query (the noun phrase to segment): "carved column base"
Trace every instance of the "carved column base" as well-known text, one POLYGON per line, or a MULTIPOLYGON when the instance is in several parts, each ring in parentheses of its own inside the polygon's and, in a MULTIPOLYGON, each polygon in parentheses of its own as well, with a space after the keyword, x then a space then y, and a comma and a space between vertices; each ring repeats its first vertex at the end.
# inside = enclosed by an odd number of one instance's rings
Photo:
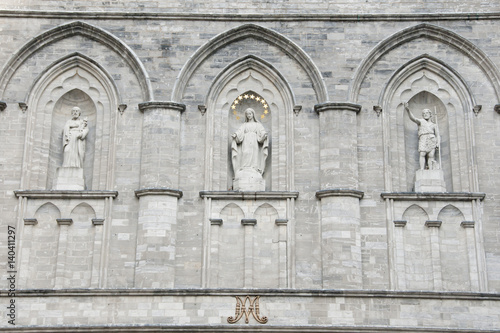
POLYGON ((83 172, 83 168, 69 167, 61 167, 57 169, 56 175, 56 179, 55 184, 53 189, 58 190, 85 190, 85 185, 83 172))
POLYGON ((444 178, 443 170, 439 169, 440 170, 417 170, 416 175, 415 192, 446 192, 446 188, 444 178))

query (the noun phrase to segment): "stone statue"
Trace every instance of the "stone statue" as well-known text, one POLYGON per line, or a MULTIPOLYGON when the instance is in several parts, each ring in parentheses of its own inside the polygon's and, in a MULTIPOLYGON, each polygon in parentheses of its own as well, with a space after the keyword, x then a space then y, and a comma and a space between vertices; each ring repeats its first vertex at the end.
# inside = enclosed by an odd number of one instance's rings
POLYGON ((252 108, 245 109, 245 121, 232 136, 232 142, 231 146, 232 156, 232 163, 235 175, 235 181, 232 187, 236 190, 259 191, 265 190, 265 183, 262 176, 265 170, 265 165, 268 154, 268 135, 263 126, 255 117, 255 112, 252 108))
POLYGON ((419 137, 418 145, 420 169, 423 170, 427 169, 432 170, 438 170, 440 167, 435 159, 435 153, 439 148, 440 142, 440 138, 438 126, 431 121, 432 113, 430 109, 424 109, 422 112, 422 118, 415 118, 408 107, 408 103, 404 103, 404 107, 408 114, 410 119, 418 125, 418 139, 419 137))
POLYGON ((85 152, 85 140, 89 130, 87 123, 87 119, 80 119, 81 111, 79 107, 73 107, 71 111, 72 115, 72 119, 68 120, 64 126, 63 135, 63 162, 62 167, 70 167, 83 168, 83 164, 85 152))

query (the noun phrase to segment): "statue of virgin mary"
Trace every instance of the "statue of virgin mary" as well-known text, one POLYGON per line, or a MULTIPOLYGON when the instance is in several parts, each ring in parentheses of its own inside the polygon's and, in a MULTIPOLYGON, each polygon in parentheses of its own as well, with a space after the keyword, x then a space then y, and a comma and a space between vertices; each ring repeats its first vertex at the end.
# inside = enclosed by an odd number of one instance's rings
POLYGON ((268 153, 268 136, 262 124, 256 120, 254 109, 249 108, 245 110, 245 121, 232 136, 231 153, 232 151, 232 164, 235 175, 233 188, 236 190, 261 191, 265 190, 265 183, 262 177, 265 170, 265 166, 268 153))

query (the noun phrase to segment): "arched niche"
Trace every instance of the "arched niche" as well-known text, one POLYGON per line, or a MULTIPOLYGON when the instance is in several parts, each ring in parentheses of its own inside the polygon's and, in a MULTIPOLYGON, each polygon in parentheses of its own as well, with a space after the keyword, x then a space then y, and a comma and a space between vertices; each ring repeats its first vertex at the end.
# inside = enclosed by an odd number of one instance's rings
POLYGON ((254 273, 253 278, 253 288, 278 288, 280 275, 279 272, 280 267, 279 228, 274 222, 278 217, 278 212, 274 207, 267 203, 259 206, 255 211, 254 216, 257 221, 256 228, 254 235, 254 243, 260 245, 254 249, 254 254, 253 269, 254 273))
POLYGON ((231 136, 244 121, 244 112, 247 107, 255 107, 256 115, 268 134, 269 146, 268 156, 266 162, 266 170, 263 175, 266 183, 266 191, 287 191, 293 188, 293 116, 294 97, 287 83, 279 72, 263 60, 249 56, 234 62, 222 71, 215 79, 206 98, 207 112, 206 163, 206 189, 223 190, 232 189, 234 173, 231 162, 231 136), (265 99, 265 106, 261 103, 265 99))
POLYGON ((51 189, 54 183, 55 170, 62 165, 62 130, 65 122, 71 118, 71 107, 78 106, 82 112, 81 118, 88 118, 89 133, 86 142, 86 151, 84 163, 85 184, 87 190, 103 190, 111 188, 113 176, 114 152, 113 148, 115 136, 117 106, 119 99, 118 93, 113 81, 108 73, 91 59, 79 54, 73 54, 54 63, 39 76, 32 86, 28 94, 28 117, 24 156, 24 167, 26 171, 22 178, 22 187, 32 189, 51 189))
POLYGON ((211 241, 210 248, 211 254, 210 258, 209 287, 242 288, 245 274, 244 269, 244 229, 240 222, 245 216, 243 211, 236 203, 228 203, 220 212, 220 217, 223 221, 222 227, 213 226, 214 230, 211 233, 211 241))
POLYGON ((475 167, 474 139, 473 135, 472 110, 475 104, 474 99, 464 80, 455 71, 439 60, 427 55, 422 55, 401 66, 392 76, 382 91, 380 97, 379 102, 384 111, 382 115, 383 120, 384 162, 386 176, 386 188, 390 191, 412 191, 414 186, 415 156, 418 150, 418 145, 416 140, 417 126, 410 121, 404 109, 404 103, 409 102, 409 107, 415 117, 420 118, 423 107, 438 113, 438 123, 443 143, 441 155, 442 166, 445 176, 446 190, 458 192, 477 191, 477 173, 475 167))
POLYGON ((26 288, 53 288, 55 284, 59 237, 59 229, 56 220, 61 218, 61 212, 52 202, 46 202, 37 209, 34 215, 38 222, 36 226, 36 231, 32 233, 31 243, 28 248, 22 248, 28 253, 23 255, 29 255, 29 263, 21 268, 21 280, 26 281, 26 288))
POLYGON ((429 217, 426 211, 421 207, 415 204, 406 209, 402 217, 407 223, 404 229, 403 237, 404 251, 404 274, 404 279, 406 282, 406 286, 400 286, 404 289, 413 290, 433 290, 434 286, 433 277, 433 272, 431 262, 432 254, 430 236, 426 229, 425 224, 429 217))
POLYGON ((70 216, 73 220, 76 226, 80 224, 84 224, 83 228, 89 229, 92 225, 91 220, 96 217, 96 214, 94 209, 87 203, 83 202, 83 203, 78 204, 71 212, 70 216))
MULTIPOLYGON (((415 95, 408 101, 409 107, 415 117, 422 118, 422 110, 427 109, 431 110, 433 115, 431 119, 438 126, 441 140, 438 151, 436 151, 435 158, 443 171, 445 180, 446 188, 449 193, 453 191, 450 149, 450 141, 448 119, 448 113, 446 107, 438 97, 427 91, 423 90, 415 95)), ((415 181, 414 176, 419 167, 418 136, 418 125, 411 121, 406 111, 404 114, 404 127, 406 171, 407 188, 412 191, 415 181)), ((434 83, 424 76, 415 84, 431 85, 434 83)))
POLYGON ((85 140, 85 155, 83 169, 84 169, 85 189, 92 189, 92 178, 95 150, 95 137, 97 110, 91 97, 77 87, 61 96, 54 106, 52 116, 49 161, 49 168, 47 184, 47 188, 53 188, 57 167, 61 166, 63 161, 63 131, 65 123, 71 118, 71 111, 73 107, 78 106, 82 112, 80 118, 87 120, 89 131, 85 140))

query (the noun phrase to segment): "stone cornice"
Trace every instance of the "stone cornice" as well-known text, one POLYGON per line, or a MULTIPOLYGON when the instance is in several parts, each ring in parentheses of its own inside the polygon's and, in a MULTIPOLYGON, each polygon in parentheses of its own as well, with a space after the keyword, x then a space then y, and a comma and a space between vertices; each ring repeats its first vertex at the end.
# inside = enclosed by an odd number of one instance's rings
POLYGON ((139 103, 139 110, 143 112, 149 109, 165 109, 176 110, 182 113, 184 111, 185 111, 186 106, 183 104, 178 103, 174 102, 148 101, 150 102, 139 103))
POLYGON ((16 197, 24 197, 34 199, 74 199, 76 198, 89 199, 114 198, 118 196, 118 191, 87 191, 65 190, 15 190, 14 193, 16 197))
POLYGON ((140 189, 135 191, 135 195, 139 198, 143 196, 154 195, 158 196, 159 195, 177 197, 175 198, 180 198, 183 196, 183 192, 180 190, 165 188, 143 188, 145 189, 140 189))
POLYGON ((358 113, 359 113, 361 109, 361 105, 356 104, 347 102, 328 102, 324 103, 318 104, 314 106, 314 110, 319 114, 320 112, 331 111, 352 111, 358 113))
POLYGON ((320 199, 328 197, 352 197, 360 199, 362 199, 364 195, 364 192, 358 190, 350 189, 326 189, 324 190, 320 190, 316 192, 316 196, 319 200, 320 199))
POLYGON ((299 196, 299 192, 275 191, 250 192, 244 191, 240 192, 236 191, 200 191, 200 197, 205 198, 217 199, 252 200, 272 200, 279 199, 296 198, 299 196))
MULTIPOLYGON (((16 297, 77 297, 100 296, 114 296, 118 297, 127 296, 219 296, 251 295, 273 297, 344 297, 367 298, 400 298, 423 299, 456 299, 479 300, 489 300, 500 301, 500 293, 473 292, 403 291, 375 290, 313 289, 231 289, 227 288, 211 289, 194 288, 192 289, 22 289, 16 290, 16 297)), ((0 297, 8 297, 8 290, 0 290, 0 297)))
POLYGON ((475 12, 463 13, 405 13, 371 14, 361 13, 339 14, 309 13, 311 14, 297 13, 244 14, 230 13, 225 14, 203 13, 183 13, 112 11, 80 11, 36 10, 15 10, 5 9, 0 11, 0 17, 15 18, 46 18, 69 19, 92 19, 121 20, 126 19, 141 20, 188 20, 217 21, 353 21, 357 22, 368 21, 443 21, 456 20, 463 21, 496 20, 500 19, 500 12, 482 13, 475 12))
POLYGON ((462 201, 483 200, 486 195, 485 193, 467 192, 449 192, 443 193, 435 192, 383 192, 380 196, 384 199, 402 200, 413 201, 462 201))

